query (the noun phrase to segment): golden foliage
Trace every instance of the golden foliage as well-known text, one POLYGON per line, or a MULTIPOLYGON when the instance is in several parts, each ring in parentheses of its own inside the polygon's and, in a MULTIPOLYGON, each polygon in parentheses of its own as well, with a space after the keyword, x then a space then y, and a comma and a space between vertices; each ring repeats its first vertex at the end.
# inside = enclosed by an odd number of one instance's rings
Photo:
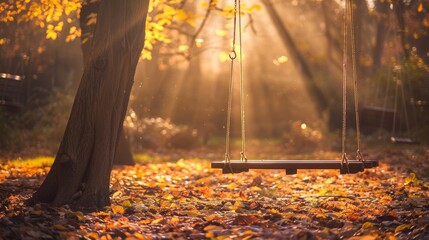
MULTIPOLYGON (((56 40, 63 35, 66 42, 70 42, 75 40, 81 36, 81 31, 76 20, 79 18, 80 10, 82 6, 82 0, 7 0, 0 3, 0 22, 8 24, 14 24, 29 23, 44 30, 46 39, 51 40, 56 40)), ((147 19, 146 30, 145 46, 141 55, 143 59, 152 60, 152 51, 155 45, 166 46, 172 43, 180 43, 171 49, 179 50, 178 53, 185 55, 190 48, 194 43, 197 47, 202 47, 203 43, 203 39, 195 37, 195 41, 191 42, 184 40, 188 37, 192 38, 192 33, 187 33, 182 29, 188 29, 197 28, 199 23, 203 20, 204 16, 196 13, 198 11, 189 11, 184 7, 185 3, 183 0, 151 0, 147 19), (187 37, 180 37, 181 34, 187 37), (187 47, 182 47, 185 45, 190 45, 187 47)), ((218 11, 219 15, 231 18, 234 13, 233 5, 219 6, 219 0, 206 0, 201 3, 201 6, 208 11, 214 10, 218 11)), ((241 4, 241 15, 250 14, 261 9, 259 4, 251 5, 241 4)), ((97 13, 90 13, 85 21, 88 26, 97 23, 97 13)), ((220 36, 227 36, 226 30, 220 29, 216 32, 220 36)), ((0 45, 5 44, 8 40, 3 37, 0 41, 0 45)), ((86 42, 86 37, 81 41, 86 42)))

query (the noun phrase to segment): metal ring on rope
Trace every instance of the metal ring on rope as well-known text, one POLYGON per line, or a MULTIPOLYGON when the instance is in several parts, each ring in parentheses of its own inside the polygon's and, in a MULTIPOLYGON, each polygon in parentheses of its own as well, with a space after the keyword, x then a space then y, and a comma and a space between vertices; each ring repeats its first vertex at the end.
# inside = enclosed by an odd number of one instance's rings
POLYGON ((237 54, 235 50, 233 50, 229 53, 229 57, 231 60, 235 60, 237 58, 237 54))

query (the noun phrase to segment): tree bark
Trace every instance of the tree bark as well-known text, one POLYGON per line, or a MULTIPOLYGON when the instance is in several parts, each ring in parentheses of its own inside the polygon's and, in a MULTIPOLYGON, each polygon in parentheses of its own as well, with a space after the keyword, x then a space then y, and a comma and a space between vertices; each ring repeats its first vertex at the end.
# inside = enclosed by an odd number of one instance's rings
POLYGON ((402 1, 394 1, 395 5, 394 6, 395 13, 397 20, 399 28, 399 31, 398 31, 400 38, 401 44, 405 58, 408 59, 410 55, 409 51, 407 50, 406 43, 407 45, 406 38, 406 31, 404 14, 405 10, 405 3, 402 1))
POLYGON ((386 1, 383 2, 377 1, 375 3, 376 10, 377 10, 379 14, 377 26, 376 36, 376 40, 373 52, 373 61, 372 72, 373 72, 379 68, 381 64, 381 59, 383 55, 384 49, 385 39, 388 32, 387 25, 386 23, 388 15, 389 7, 389 3, 386 1))
POLYGON ((317 107, 320 111, 317 112, 321 113, 328 108, 328 102, 326 98, 322 92, 317 86, 317 84, 310 68, 305 58, 301 53, 297 47, 294 40, 282 21, 278 13, 272 4, 270 0, 262 0, 262 2, 266 8, 272 21, 284 43, 298 67, 303 77, 304 83, 317 107))
MULTIPOLYGON (((98 14, 100 6, 100 1, 90 1, 85 3, 84 3, 81 9, 80 16, 79 20, 82 34, 81 41, 81 45, 83 56, 84 65, 86 65, 90 59, 91 53, 91 47, 93 43, 94 32, 96 24, 88 24, 88 21, 91 14, 98 14)), ((123 126, 121 126, 121 131, 117 148, 113 163, 116 165, 135 165, 132 154, 131 148, 129 142, 126 138, 122 130, 123 126)))
POLYGON ((110 204, 109 193, 109 181, 117 144, 127 107, 136 67, 144 42, 144 32, 149 0, 110 0, 101 2, 94 33, 94 37, 91 47, 91 55, 86 65, 74 103, 66 130, 55 160, 51 169, 41 186, 34 194, 30 202, 39 202, 50 203, 56 206, 68 204, 76 208, 90 210, 99 209, 110 204))
POLYGON ((325 24, 325 35, 327 43, 326 54, 327 55, 329 60, 337 64, 333 64, 340 69, 341 69, 341 63, 336 60, 334 56, 334 53, 340 53, 341 47, 337 47, 342 45, 341 44, 335 37, 332 33, 332 29, 334 28, 334 30, 336 26, 332 27, 331 13, 329 12, 332 4, 338 4, 334 2, 331 1, 333 0, 325 0, 320 3, 321 5, 324 20, 325 24))

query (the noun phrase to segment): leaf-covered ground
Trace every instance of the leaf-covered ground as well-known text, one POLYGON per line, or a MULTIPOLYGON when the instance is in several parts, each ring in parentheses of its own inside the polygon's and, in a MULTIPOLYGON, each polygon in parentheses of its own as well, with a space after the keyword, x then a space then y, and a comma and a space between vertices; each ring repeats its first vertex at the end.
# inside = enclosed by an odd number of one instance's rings
MULTIPOLYGON (((421 146, 411 150, 406 148, 374 151, 368 152, 369 158, 380 160, 380 167, 354 175, 341 175, 336 171, 299 171, 297 175, 290 176, 281 171, 254 171, 232 175, 222 175, 220 171, 211 169, 209 160, 184 159, 173 162, 142 163, 132 167, 121 167, 113 169, 111 191, 112 205, 99 212, 85 213, 70 210, 67 206, 56 208, 43 205, 27 206, 23 203, 40 184, 50 167, 7 162, 0 166, 0 238, 9 239, 53 238, 92 239, 132 238, 137 239, 253 239, 257 238, 282 239, 429 239, 429 149, 421 146)), ((338 154, 328 153, 319 153, 317 158, 329 158, 338 154)))

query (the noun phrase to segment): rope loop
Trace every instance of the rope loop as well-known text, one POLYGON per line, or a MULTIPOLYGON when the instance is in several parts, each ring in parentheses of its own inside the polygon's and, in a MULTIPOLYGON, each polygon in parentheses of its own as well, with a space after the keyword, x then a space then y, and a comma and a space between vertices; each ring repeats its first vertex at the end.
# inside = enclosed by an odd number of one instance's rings
POLYGON ((362 155, 360 149, 357 149, 357 150, 356 154, 357 152, 356 158, 357 160, 363 163, 365 162, 365 160, 362 155))
POLYGON ((247 158, 244 152, 240 152, 240 159, 243 161, 247 162, 247 158))
POLYGON ((230 163, 230 159, 231 161, 229 153, 225 153, 225 163, 230 163))
POLYGON ((233 50, 229 53, 229 57, 232 61, 236 59, 237 58, 237 54, 235 50, 233 50))
POLYGON ((341 167, 342 169, 344 165, 346 165, 347 173, 350 173, 349 166, 348 158, 346 154, 347 153, 343 153, 341 163, 341 167))

